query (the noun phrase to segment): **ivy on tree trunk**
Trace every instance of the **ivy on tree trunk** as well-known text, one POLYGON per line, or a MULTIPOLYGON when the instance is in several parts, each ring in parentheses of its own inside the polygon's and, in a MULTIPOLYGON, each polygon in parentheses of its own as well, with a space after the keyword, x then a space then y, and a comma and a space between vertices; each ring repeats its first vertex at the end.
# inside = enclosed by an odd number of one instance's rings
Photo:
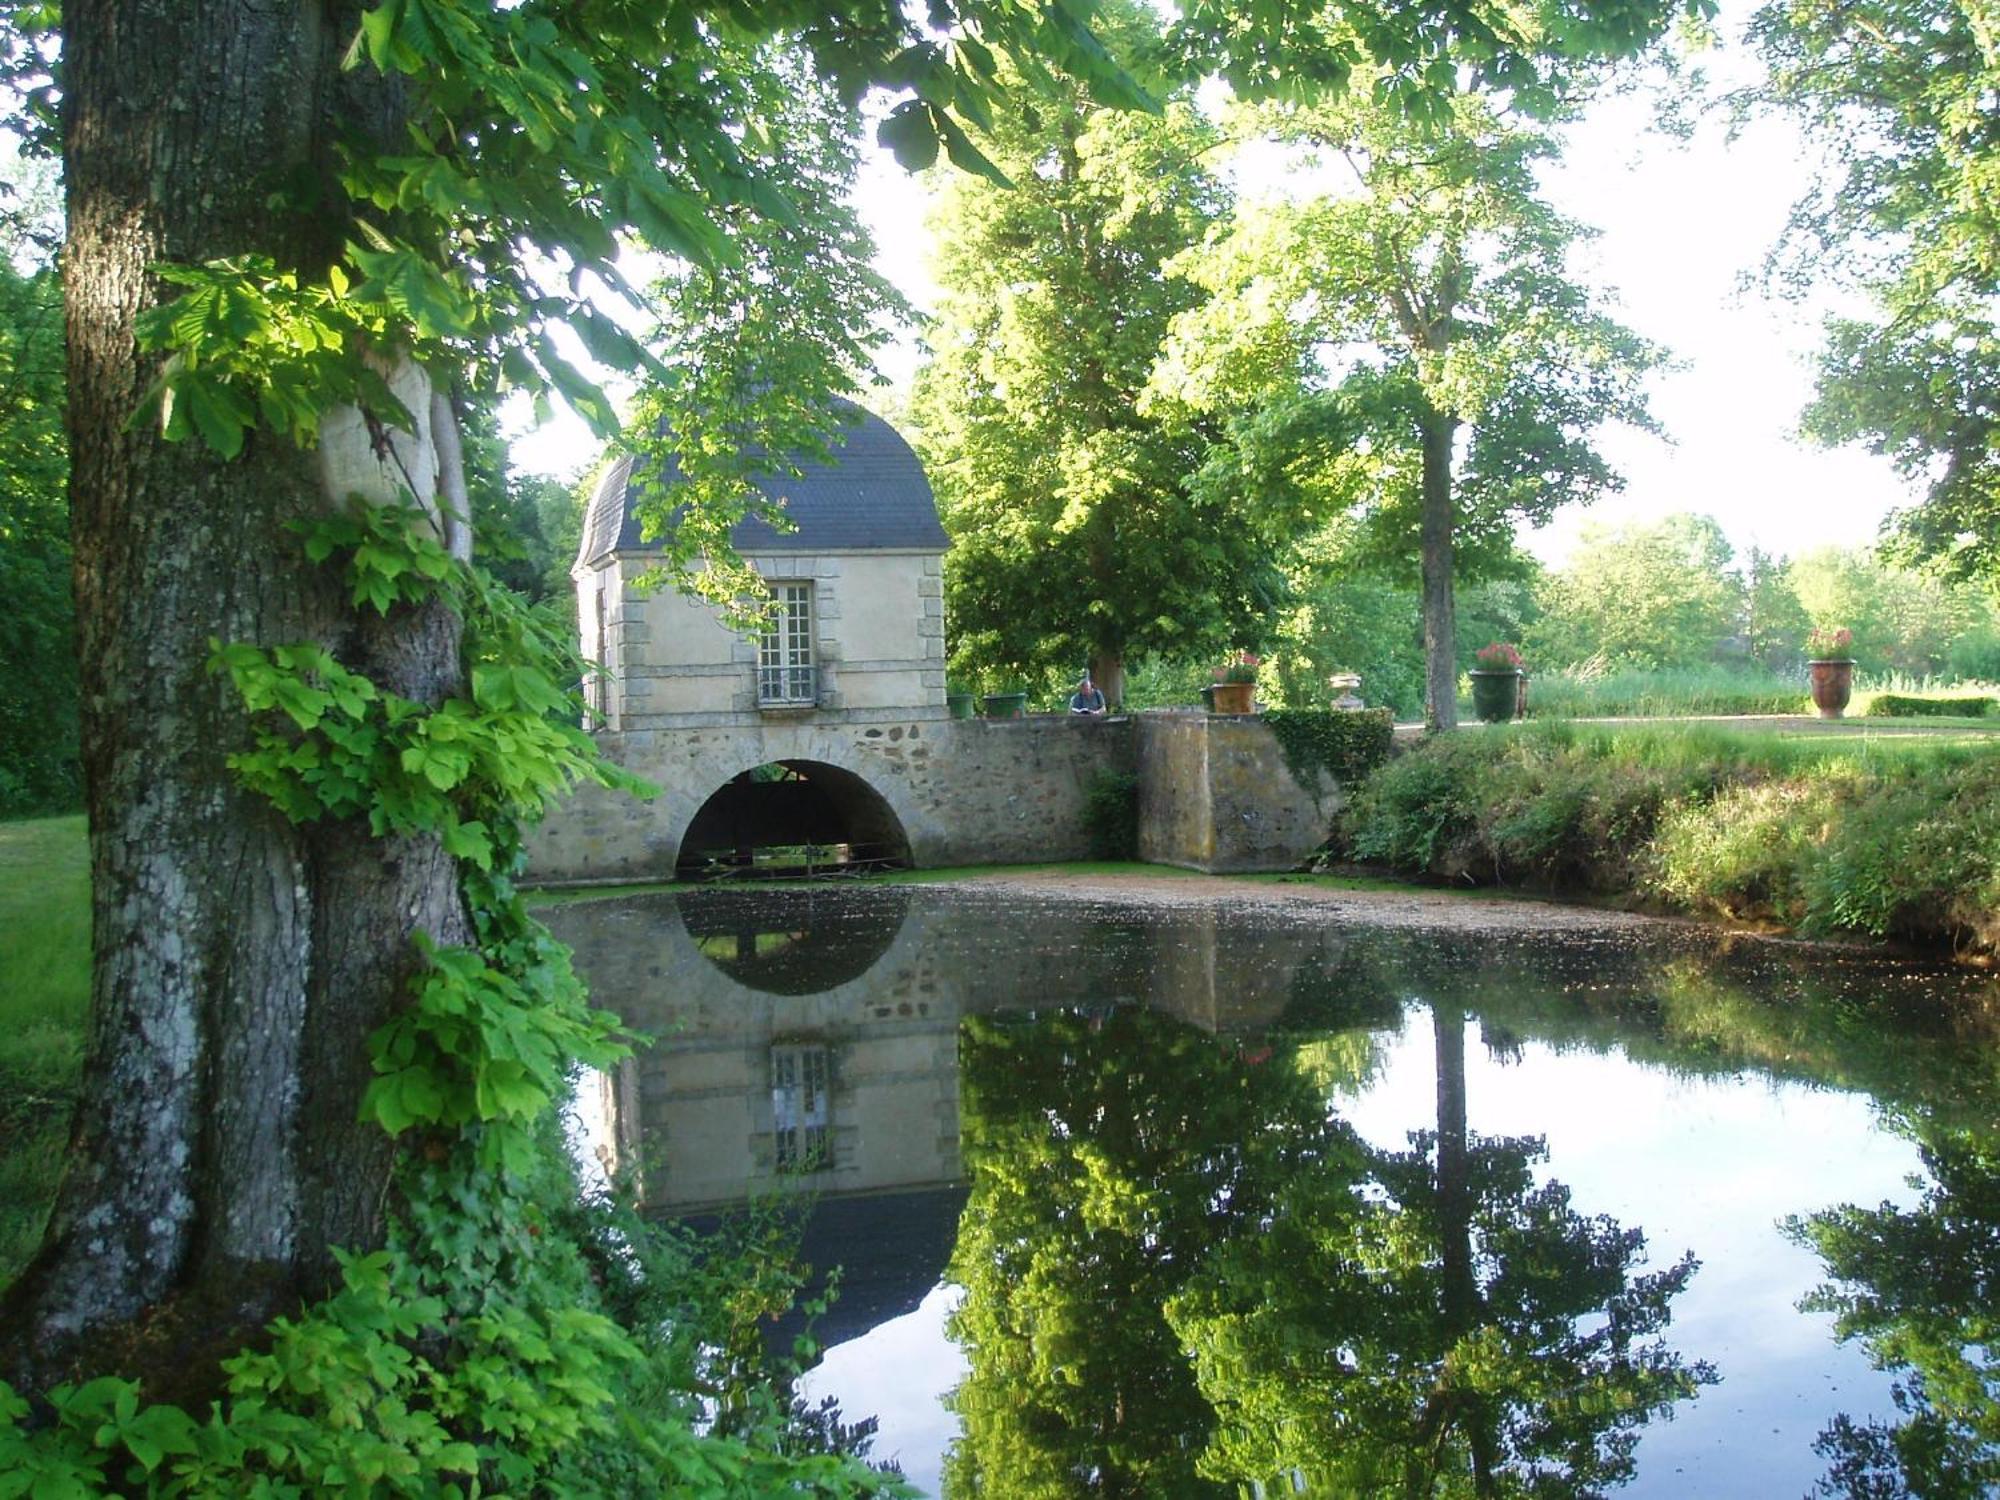
POLYGON ((159 421, 131 420, 161 361, 139 351, 134 321, 161 296, 154 265, 280 248, 300 263, 319 258, 322 230, 308 217, 274 221, 266 201, 275 181, 330 166, 335 116, 394 124, 399 111, 378 77, 337 72, 338 14, 312 6, 81 4, 67 5, 64 66, 72 507, 93 886, 93 994, 87 1072, 67 1173, 43 1248, 5 1298, 6 1370, 17 1374, 97 1363, 89 1342, 148 1313, 145 1338, 222 1347, 330 1284, 330 1247, 379 1243, 393 1143, 356 1113, 365 1037, 395 1008, 418 962, 412 932, 455 943, 468 933, 452 862, 432 837, 376 840, 362 827, 297 828, 230 774, 228 757, 248 745, 245 718, 228 681, 208 669, 213 640, 321 643, 349 665, 419 701, 435 702, 459 682, 456 620, 436 603, 369 622, 350 609, 336 578, 307 561, 294 526, 326 511, 315 456, 278 437, 253 437, 235 464, 164 438, 159 421), (189 46, 199 34, 226 38, 227 46, 189 46))

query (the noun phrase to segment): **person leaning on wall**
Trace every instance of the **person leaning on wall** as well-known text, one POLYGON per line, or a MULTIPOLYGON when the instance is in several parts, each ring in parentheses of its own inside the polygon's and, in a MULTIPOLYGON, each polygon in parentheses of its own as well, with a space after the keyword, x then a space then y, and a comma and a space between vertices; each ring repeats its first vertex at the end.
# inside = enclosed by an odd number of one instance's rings
POLYGON ((1103 714, 1106 709, 1106 702, 1103 694, 1095 685, 1087 672, 1082 677, 1069 701, 1069 712, 1080 714, 1103 714))

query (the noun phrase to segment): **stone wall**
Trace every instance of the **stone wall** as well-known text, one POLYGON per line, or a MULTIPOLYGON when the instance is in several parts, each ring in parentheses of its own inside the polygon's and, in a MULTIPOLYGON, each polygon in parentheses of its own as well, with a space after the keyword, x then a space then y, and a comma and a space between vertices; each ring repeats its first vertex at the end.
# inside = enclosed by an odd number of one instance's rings
POLYGON ((1140 859, 1217 873, 1291 869, 1323 841, 1341 797, 1337 790, 1317 799, 1291 776, 1272 730, 1257 717, 1168 712, 1140 716, 1137 753, 1140 788, 1140 859))
POLYGON ((1139 782, 1139 858, 1145 861, 1206 870, 1215 848, 1208 765, 1208 715, 1192 712, 1145 714, 1135 749, 1139 782))
POLYGON ((1212 873, 1282 870, 1292 868, 1323 842, 1343 797, 1337 792, 1319 798, 1300 785, 1286 765, 1274 732, 1256 716, 1211 716, 1206 719, 1210 854, 1197 867, 1212 873))
MULTIPOLYGON (((809 585, 817 709, 871 722, 893 722, 904 716, 943 717, 945 709, 944 629, 940 554, 872 548, 866 552, 744 553, 742 558, 775 587, 789 582, 809 585)), ((610 666, 611 678, 596 690, 600 715, 614 732, 753 724, 761 712, 757 693, 757 639, 730 630, 710 603, 670 586, 639 594, 631 584, 659 562, 656 555, 624 552, 577 584, 585 656, 610 666)))
POLYGON ((1289 775, 1271 731, 1256 718, 1171 712, 1102 718, 1049 714, 1013 720, 912 718, 886 723, 836 723, 813 719, 606 734, 602 743, 612 759, 663 789, 650 803, 585 787, 532 833, 530 878, 552 884, 670 879, 682 840, 699 807, 730 779, 753 766, 779 761, 827 764, 857 775, 885 801, 901 826, 918 867, 1065 861, 1090 857, 1083 813, 1090 786, 1105 771, 1139 776, 1141 859, 1213 872, 1289 869, 1322 841, 1339 794, 1318 802, 1289 775))
POLYGON ((752 766, 780 761, 828 764, 857 775, 887 802, 907 837, 913 861, 921 867, 1082 859, 1090 852, 1081 817, 1089 787, 1099 772, 1132 770, 1134 727, 1131 719, 1039 716, 1012 720, 911 719, 889 723, 775 722, 603 736, 609 757, 663 789, 649 803, 595 788, 582 788, 532 834, 530 877, 551 884, 671 878, 682 839, 698 808, 722 785, 752 766))

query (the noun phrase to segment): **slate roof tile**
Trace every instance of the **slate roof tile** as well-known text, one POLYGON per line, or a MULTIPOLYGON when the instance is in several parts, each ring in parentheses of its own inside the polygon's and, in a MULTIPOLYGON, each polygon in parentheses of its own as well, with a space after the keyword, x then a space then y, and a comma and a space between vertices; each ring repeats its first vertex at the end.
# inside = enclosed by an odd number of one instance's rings
MULTIPOLYGON (((847 401, 838 404, 849 424, 835 435, 831 460, 802 464, 799 476, 773 475, 754 482, 765 496, 781 501, 797 529, 783 534, 757 518, 742 521, 731 532, 732 544, 742 553, 801 552, 865 549, 945 550, 949 541, 939 521, 932 491, 914 451, 886 421, 847 401)), ((660 544, 643 540, 634 510, 633 460, 628 456, 613 464, 593 496, 585 519, 578 566, 590 566, 614 550, 650 550, 660 544)), ((669 477, 677 469, 669 458, 669 477)))

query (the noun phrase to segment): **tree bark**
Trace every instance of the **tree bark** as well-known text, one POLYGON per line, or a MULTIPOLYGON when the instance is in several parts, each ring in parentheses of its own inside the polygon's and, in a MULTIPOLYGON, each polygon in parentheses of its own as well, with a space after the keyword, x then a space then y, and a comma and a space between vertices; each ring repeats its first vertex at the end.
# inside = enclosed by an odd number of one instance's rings
POLYGON ((1454 509, 1452 462, 1458 420, 1433 411, 1422 419, 1422 457, 1420 538, 1423 639, 1425 651, 1425 710, 1427 731, 1434 733, 1456 729, 1457 668, 1453 582, 1454 560, 1454 509))
POLYGON ((378 130, 397 109, 381 84, 337 70, 358 7, 350 0, 65 0, 64 56, 71 499, 82 665, 83 747, 93 880, 93 983, 85 1078, 65 1177, 40 1252, 0 1303, 0 1372, 28 1386, 124 1364, 182 1397, 214 1383, 213 1356, 328 1283, 330 1247, 379 1241, 392 1145, 356 1115, 368 1033, 400 1004, 413 968, 412 930, 456 942, 468 931, 450 862, 431 841, 383 842, 353 827, 294 827, 238 783, 225 761, 247 744, 247 722, 226 679, 206 670, 211 641, 318 642, 393 689, 434 702, 459 675, 456 621, 436 606, 373 623, 354 615, 335 576, 307 562, 291 524, 325 509, 314 456, 261 432, 228 464, 196 442, 165 443, 156 420, 130 421, 160 362, 135 348, 134 318, 169 294, 149 267, 254 252, 310 269, 323 263, 330 232, 323 212, 273 210, 271 194, 325 176, 333 128, 378 130))
POLYGON ((1122 652, 1109 648, 1100 647, 1093 651, 1090 666, 1092 680, 1104 697, 1107 711, 1116 711, 1122 704, 1125 687, 1125 664, 1122 652))

